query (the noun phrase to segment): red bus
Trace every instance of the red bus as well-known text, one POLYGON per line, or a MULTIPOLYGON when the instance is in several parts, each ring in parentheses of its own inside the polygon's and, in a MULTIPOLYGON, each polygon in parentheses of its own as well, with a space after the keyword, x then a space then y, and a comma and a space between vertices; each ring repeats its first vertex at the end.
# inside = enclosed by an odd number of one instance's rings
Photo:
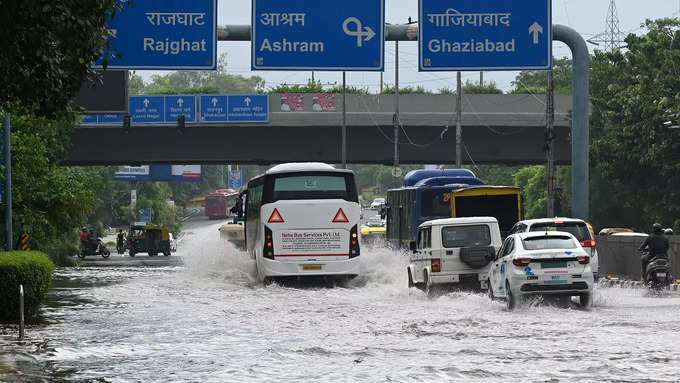
POLYGON ((238 197, 238 192, 231 189, 220 189, 210 194, 205 197, 205 215, 211 219, 227 218, 234 215, 229 210, 235 205, 238 197))

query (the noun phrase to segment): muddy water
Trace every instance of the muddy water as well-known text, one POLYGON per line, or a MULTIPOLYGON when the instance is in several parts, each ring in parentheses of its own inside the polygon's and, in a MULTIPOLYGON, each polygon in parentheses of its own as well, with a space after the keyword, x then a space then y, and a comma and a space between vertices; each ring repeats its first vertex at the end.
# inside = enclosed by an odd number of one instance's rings
POLYGON ((0 381, 209 382, 275 381, 347 382, 421 381, 558 382, 613 381, 638 382, 660 381, 677 382, 680 371, 680 323, 680 297, 650 298, 641 290, 612 288, 597 290, 594 309, 587 311, 534 304, 509 313, 500 302, 492 302, 483 294, 451 293, 432 299, 406 287, 405 257, 385 250, 363 250, 363 274, 346 286, 333 288, 265 286, 254 281, 254 263, 218 238, 217 224, 205 222, 195 227, 178 249, 186 266, 170 268, 87 268, 58 270, 44 315, 49 324, 28 328, 28 340, 19 344, 7 333, 0 338, 0 381))

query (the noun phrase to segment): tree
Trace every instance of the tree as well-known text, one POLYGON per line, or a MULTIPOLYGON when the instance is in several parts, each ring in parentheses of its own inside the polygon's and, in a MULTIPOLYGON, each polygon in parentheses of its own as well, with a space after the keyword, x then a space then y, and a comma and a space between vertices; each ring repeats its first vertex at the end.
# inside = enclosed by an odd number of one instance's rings
POLYGON ((227 72, 227 54, 225 53, 219 57, 217 71, 175 71, 163 76, 157 75, 153 75, 150 83, 146 84, 142 81, 142 87, 139 83, 139 79, 134 76, 131 82, 134 87, 134 91, 140 94, 178 94, 182 93, 195 94, 205 94, 218 93, 225 94, 252 93, 264 91, 264 80, 258 76, 245 77, 238 75, 232 75, 227 72))
POLYGON ((626 38, 627 51, 597 52, 591 62, 591 101, 593 105, 591 120, 592 141, 591 146, 591 163, 593 178, 592 194, 593 218, 597 224, 616 224, 646 228, 655 220, 667 226, 672 225, 680 214, 680 141, 676 131, 667 129, 663 123, 680 113, 680 75, 677 64, 680 60, 680 21, 676 19, 661 19, 644 23, 649 33, 640 36, 631 34, 626 38))
POLYGON ((3 27, 3 51, 0 57, 0 78, 4 79, 0 91, 0 110, 32 114, 39 116, 54 116, 71 110, 71 103, 88 76, 94 76, 92 64, 108 46, 106 38, 108 34, 105 24, 108 14, 114 14, 121 6, 121 2, 113 0, 86 1, 68 0, 58 1, 44 0, 3 1, 3 10, 0 14, 0 23, 3 27))
MULTIPOLYGON (((514 88, 510 93, 533 93, 540 94, 546 92, 547 75, 545 71, 522 71, 516 77, 512 84, 514 88)), ((554 94, 572 94, 572 60, 568 58, 559 58, 553 60, 554 94)))
MULTIPOLYGON (((494 81, 485 82, 483 85, 467 80, 463 86, 462 85, 463 94, 503 94, 503 90, 499 89, 494 81)), ((438 93, 442 94, 446 94, 455 95, 456 91, 455 89, 445 88, 438 89, 438 93)))

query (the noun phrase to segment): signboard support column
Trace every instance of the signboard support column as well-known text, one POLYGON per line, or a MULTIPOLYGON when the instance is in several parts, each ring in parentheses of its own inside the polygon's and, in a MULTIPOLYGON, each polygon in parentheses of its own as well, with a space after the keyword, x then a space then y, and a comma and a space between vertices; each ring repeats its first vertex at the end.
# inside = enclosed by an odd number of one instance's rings
POLYGON ((462 154, 461 150, 462 134, 462 126, 461 122, 462 114, 462 95, 461 72, 458 70, 457 75, 456 105, 456 113, 457 117, 456 122, 456 168, 462 168, 462 154))
POLYGON ((555 171, 554 164, 554 131, 553 127, 554 117, 553 75, 553 70, 547 72, 546 109, 546 146, 547 164, 546 168, 547 190, 547 217, 555 217, 554 204, 554 185, 555 187, 554 176, 555 171))
POLYGON ((398 187, 398 178, 396 174, 399 163, 398 147, 400 118, 399 115, 399 41, 395 41, 395 112, 393 120, 394 128, 394 156, 393 171, 394 187, 398 187))
POLYGON ((346 168, 347 159, 346 152, 346 93, 346 73, 347 72, 343 71, 342 76, 342 84, 343 92, 342 101, 343 105, 342 122, 342 142, 341 146, 342 154, 341 153, 342 159, 342 169, 346 168))
POLYGON ((4 195, 5 211, 6 241, 6 250, 10 252, 13 248, 12 217, 12 193, 11 170, 12 166, 11 159, 11 120, 10 113, 6 113, 4 123, 4 134, 3 147, 4 153, 5 175, 4 195))

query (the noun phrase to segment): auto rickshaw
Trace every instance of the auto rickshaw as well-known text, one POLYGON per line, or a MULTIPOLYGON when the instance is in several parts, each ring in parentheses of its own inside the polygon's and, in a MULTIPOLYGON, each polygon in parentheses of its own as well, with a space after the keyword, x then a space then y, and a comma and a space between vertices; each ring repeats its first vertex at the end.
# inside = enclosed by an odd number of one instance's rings
POLYGON ((170 256, 171 252, 170 245, 169 233, 166 227, 158 225, 137 223, 131 225, 128 237, 128 244, 129 254, 132 258, 138 253, 146 252, 150 256, 155 256, 162 252, 166 256, 170 256))

